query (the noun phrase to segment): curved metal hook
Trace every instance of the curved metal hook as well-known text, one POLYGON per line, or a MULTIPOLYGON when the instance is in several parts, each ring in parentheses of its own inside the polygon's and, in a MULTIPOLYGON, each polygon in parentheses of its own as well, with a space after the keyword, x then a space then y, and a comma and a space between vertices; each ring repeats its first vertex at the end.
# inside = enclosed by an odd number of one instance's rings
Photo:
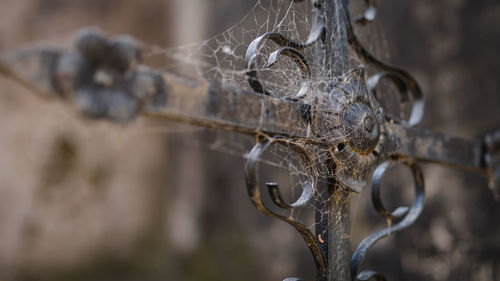
POLYGON ((363 271, 358 275, 359 269, 365 258, 369 249, 379 240, 387 236, 391 233, 400 231, 408 227, 413 224, 420 214, 423 208, 425 194, 424 189, 424 182, 422 173, 420 167, 414 162, 400 162, 386 161, 379 165, 374 172, 372 180, 372 201, 378 213, 389 220, 396 218, 402 218, 402 220, 396 224, 376 232, 368 236, 361 242, 351 258, 351 275, 353 280, 367 280, 371 278, 378 280, 384 280, 380 274, 372 271, 363 271), (387 170, 397 163, 402 163, 408 166, 412 171, 415 183, 415 198, 411 208, 403 207, 398 208, 393 212, 388 212, 384 206, 380 198, 380 191, 382 178, 387 170))
POLYGON ((358 274, 358 275, 356 278, 361 281, 367 281, 373 278, 376 281, 386 281, 386 278, 381 274, 377 272, 369 270, 365 270, 358 274))
POLYGON ((382 179, 384 174, 390 167, 394 166, 394 162, 386 161, 377 167, 374 172, 371 185, 372 191, 372 202, 378 214, 390 221, 390 220, 400 218, 405 216, 408 212, 409 208, 405 206, 398 207, 395 211, 391 212, 387 211, 383 204, 380 196, 380 192, 382 184, 382 179))
POLYGON ((409 93, 412 97, 414 99, 412 103, 412 108, 408 120, 395 120, 393 117, 386 114, 386 116, 397 123, 407 124, 411 126, 418 124, 422 118, 424 111, 424 104, 425 102, 422 94, 413 88, 409 87, 404 78, 399 73, 390 71, 383 71, 373 75, 368 79, 367 84, 370 91, 374 94, 375 98, 379 99, 376 94, 375 89, 380 81, 383 79, 388 79, 395 84, 399 91, 403 102, 409 100, 409 93))
POLYGON ((267 64, 264 68, 268 68, 275 64, 278 60, 280 55, 284 55, 292 58, 295 63, 300 69, 302 74, 303 80, 301 87, 298 93, 294 96, 289 99, 298 100, 304 97, 311 88, 311 80, 310 82, 311 75, 311 71, 307 62, 303 55, 297 50, 293 48, 289 47, 283 47, 270 54, 268 60, 267 64))
MULTIPOLYGON (((293 226, 300 234, 308 246, 313 256, 318 272, 320 276, 326 276, 327 272, 327 262, 317 239, 304 224, 296 220, 291 216, 284 216, 276 213, 266 206, 261 197, 258 182, 258 163, 261 156, 265 150, 275 143, 279 143, 288 146, 299 154, 303 162, 308 163, 313 170, 313 160, 304 149, 294 144, 278 138, 267 138, 269 139, 259 140, 249 153, 245 165, 245 175, 247 190, 252 202, 259 211, 268 216, 279 219, 293 226)), ((292 210, 297 207, 303 206, 311 200, 315 191, 316 180, 313 173, 310 181, 304 186, 302 194, 298 200, 291 204, 285 203, 280 194, 276 183, 268 183, 267 185, 273 202, 282 208, 292 210)))
POLYGON ((302 193, 300 197, 293 203, 289 204, 283 199, 276 182, 270 182, 266 183, 270 197, 275 204, 284 209, 291 209, 301 207, 306 205, 311 199, 314 193, 314 184, 308 181, 304 184, 302 193))
MULTIPOLYGON (((268 40, 272 41, 281 47, 281 48, 274 52, 269 56, 267 65, 263 68, 268 68, 278 61, 279 56, 282 54, 292 58, 301 70, 304 82, 302 83, 301 88, 298 93, 290 99, 295 100, 303 98, 310 89, 310 79, 311 71, 304 56, 299 51, 312 45, 324 37, 325 31, 325 26, 323 21, 315 20, 313 24, 307 40, 303 42, 296 41, 289 38, 279 32, 267 32, 253 40, 248 47, 245 58, 247 72, 246 73, 248 82, 253 90, 261 94, 272 95, 267 91, 265 90, 257 75, 257 69, 261 68, 257 64, 257 56, 263 44, 268 40)), ((301 2, 301 0, 297 0, 293 2, 301 2)))
POLYGON ((257 55, 262 45, 267 39, 273 41, 282 46, 288 45, 280 48, 269 55, 267 64, 263 68, 269 68, 273 65, 278 62, 280 55, 284 55, 290 57, 301 70, 303 81, 301 88, 297 94, 290 99, 296 100, 304 97, 309 90, 311 82, 310 81, 311 71, 305 57, 298 51, 308 45, 307 41, 303 46, 296 42, 290 41, 279 33, 269 32, 254 40, 248 47, 246 55, 247 80, 254 91, 265 94, 271 95, 268 91, 264 90, 262 83, 258 80, 256 69, 260 67, 257 64, 257 55))

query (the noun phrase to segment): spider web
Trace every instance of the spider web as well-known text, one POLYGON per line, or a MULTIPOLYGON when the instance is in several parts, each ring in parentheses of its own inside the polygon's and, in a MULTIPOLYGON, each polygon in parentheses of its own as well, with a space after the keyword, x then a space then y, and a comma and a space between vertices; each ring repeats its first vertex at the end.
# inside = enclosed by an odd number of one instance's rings
MULTIPOLYGON (((217 83, 226 88, 235 88, 254 91, 248 81, 248 70, 246 66, 245 55, 250 44, 258 37, 268 32, 277 32, 294 41, 305 42, 313 26, 313 4, 309 1, 296 2, 289 0, 258 0, 241 20, 226 30, 208 39, 176 47, 168 48, 141 42, 145 62, 160 70, 196 80, 202 79, 211 83, 217 83)), ((300 139, 287 140, 303 150, 308 151, 312 161, 304 161, 297 152, 285 146, 277 144, 271 146, 260 160, 260 171, 262 182, 273 181, 279 182, 284 197, 289 203, 299 198, 305 185, 313 181, 319 186, 325 186, 330 178, 335 176, 332 172, 332 164, 355 175, 360 170, 358 161, 347 159, 341 163, 332 163, 324 159, 331 159, 332 150, 341 150, 343 146, 325 147, 309 144, 300 139)), ((311 71, 310 86, 305 96, 300 99, 301 103, 312 104, 321 121, 316 123, 312 133, 318 138, 327 142, 345 145, 345 140, 355 133, 356 127, 350 127, 339 123, 339 113, 345 110, 345 105, 354 103, 356 97, 347 93, 332 92, 330 88, 341 86, 350 87, 353 92, 361 91, 363 86, 358 81, 364 79, 355 72, 345 72, 334 76, 329 72, 325 71, 323 63, 317 59, 316 47, 313 45, 300 50, 311 71), (343 125, 342 131, 337 129, 343 125)), ((268 57, 281 46, 269 40, 259 48, 256 66, 257 76, 263 87, 272 97, 289 100, 298 94, 303 86, 304 78, 301 69, 291 57, 281 56, 277 62, 269 67, 265 67, 268 57)), ((268 196, 263 198, 274 212, 295 217, 306 224, 312 230, 319 224, 323 224, 328 215, 328 210, 324 208, 329 199, 323 190, 317 189, 305 207, 296 209, 289 213, 272 204, 268 196), (318 219, 313 219, 314 213, 319 213, 318 219)), ((210 143, 210 148, 226 153, 245 157, 255 141, 253 137, 248 138, 235 133, 218 131, 216 139, 210 143)), ((348 61, 340 61, 342 69, 354 69, 363 64, 349 48, 347 55, 348 61)), ((362 43, 369 46, 377 46, 379 32, 371 26, 363 31, 369 40, 362 43)), ((362 1, 354 1, 353 14, 358 14, 363 9, 362 1)), ((334 32, 328 40, 344 36, 334 32)), ((177 132, 175 126, 162 132, 177 132)), ((338 23, 340 18, 333 21, 338 23)), ((336 15, 342 17, 346 15, 336 15)), ((386 53, 381 54, 386 57, 386 53)), ((370 69, 365 70, 370 73, 370 69)))
MULTIPOLYGON (((145 48, 144 57, 146 61, 162 62, 161 70, 197 80, 202 79, 211 82, 216 82, 224 87, 242 89, 253 91, 248 81, 248 70, 246 66, 245 56, 247 49, 253 40, 267 32, 278 32, 294 41, 305 42, 312 27, 313 18, 311 1, 296 2, 288 0, 269 1, 259 0, 239 22, 223 32, 205 40, 173 48, 163 48, 143 42, 145 48)), ((300 102, 314 104, 316 111, 324 117, 316 124, 315 133, 318 138, 325 139, 332 143, 343 143, 357 128, 343 128, 342 133, 336 130, 340 125, 337 114, 345 109, 342 105, 353 103, 356 97, 348 94, 332 94, 330 87, 334 85, 349 85, 355 91, 361 86, 355 73, 333 76, 325 71, 322 63, 318 61, 314 45, 300 50, 311 70, 310 89, 300 102)), ((322 160, 331 158, 332 149, 305 144, 300 139, 292 141, 313 155, 314 161, 306 163, 293 151, 283 146, 273 144, 261 161, 261 178, 280 182, 281 190, 290 203, 299 197, 305 184, 313 179, 318 185, 325 184, 331 176, 331 163, 322 160), (286 170, 286 176, 277 176, 273 179, 269 172, 272 167, 286 170), (283 180, 290 185, 282 184, 283 180)), ((275 64, 268 68, 264 67, 270 54, 282 47, 269 40, 259 50, 257 61, 258 78, 266 92, 272 96, 284 99, 290 99, 300 91, 304 79, 298 66, 291 58, 283 56, 275 64)), ((233 133, 219 132, 215 141, 211 143, 210 148, 234 155, 245 155, 254 139, 245 139, 233 133)), ((306 209, 323 212, 321 218, 327 218, 327 210, 318 208, 329 199, 324 193, 317 191, 307 207, 295 211, 292 215, 303 218, 303 221, 314 221, 311 217, 313 213, 306 209)), ((345 69, 353 69, 362 63, 350 49, 347 63, 341 67, 345 69)), ((344 170, 356 173, 358 162, 348 159, 342 164, 344 170)), ((367 37, 372 39, 368 44, 373 45, 373 29, 368 29, 367 37)), ((363 9, 362 4, 354 7, 354 11, 363 9)), ((278 208, 274 208, 271 203, 271 208, 278 213, 283 212, 278 208)), ((308 227, 313 228, 316 223, 311 223, 308 227)), ((333 33, 333 37, 342 35, 333 33)))

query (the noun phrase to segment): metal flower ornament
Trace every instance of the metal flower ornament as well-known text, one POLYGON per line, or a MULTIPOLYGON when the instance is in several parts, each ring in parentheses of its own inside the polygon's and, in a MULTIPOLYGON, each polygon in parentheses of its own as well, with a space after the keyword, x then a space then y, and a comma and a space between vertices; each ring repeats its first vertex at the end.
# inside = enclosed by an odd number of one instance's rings
MULTIPOLYGON (((315 262, 318 280, 386 280, 381 273, 361 269, 369 249, 380 239, 409 227, 419 216, 424 206, 424 179, 418 162, 430 162, 486 173, 492 189, 500 188, 500 133, 492 134, 482 139, 469 140, 436 133, 416 127, 424 114, 424 98, 416 80, 407 72, 378 60, 362 46, 353 29, 353 24, 364 26, 376 19, 375 0, 366 0, 366 12, 353 18, 349 15, 348 0, 311 0, 312 20, 308 38, 303 42, 278 31, 269 31, 259 35, 247 46, 243 71, 251 90, 225 87, 214 81, 191 81, 142 65, 140 48, 130 36, 107 37, 93 29, 85 29, 78 34, 73 48, 61 48, 38 45, 0 53, 0 74, 11 78, 46 96, 60 97, 73 105, 86 117, 128 122, 140 115, 241 133, 255 136, 256 143, 247 156, 244 173, 249 197, 259 212, 290 224, 297 230, 309 248, 315 262), (277 182, 259 183, 258 166, 261 156, 273 145, 283 146, 297 155, 306 174, 301 193, 294 203, 285 202, 277 182), (349 194, 363 192, 367 186, 371 189, 373 205, 377 213, 389 222, 387 227, 366 237, 352 253, 348 245, 349 219, 345 214, 349 208, 349 194), (380 195, 384 175, 393 165, 403 165, 413 173, 415 196, 412 205, 389 210, 383 204, 380 195), (263 72, 278 65, 283 60, 291 60, 302 79, 298 90, 284 97, 277 94, 269 87, 263 72), (410 110, 406 117, 392 114, 383 105, 382 82, 392 84, 399 92, 399 102, 409 104, 410 110), (315 232, 293 216, 296 210, 307 205, 317 206, 315 232), (348 56, 350 50, 361 64, 351 66, 348 56), (315 55, 309 59, 303 52, 310 48, 315 55), (263 200, 262 187, 268 193, 269 201, 263 200), (321 188, 320 179, 326 179, 327 187, 321 188), (368 76, 368 67, 373 74, 368 76)), ((297 5, 302 1, 294 0, 292 4, 297 5)))

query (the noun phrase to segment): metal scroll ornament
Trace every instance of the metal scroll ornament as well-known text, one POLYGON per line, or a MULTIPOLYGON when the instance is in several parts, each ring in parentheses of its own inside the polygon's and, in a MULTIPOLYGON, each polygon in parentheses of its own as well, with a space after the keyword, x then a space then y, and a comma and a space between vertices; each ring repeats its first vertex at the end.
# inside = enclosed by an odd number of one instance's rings
POLYGON ((301 72, 303 80, 300 91, 289 99, 296 100, 304 98, 311 86, 311 70, 304 56, 300 51, 307 47, 311 46, 321 39, 325 31, 324 23, 316 19, 313 23, 308 39, 304 42, 294 41, 283 34, 279 32, 267 32, 252 41, 247 49, 245 59, 247 72, 246 74, 248 82, 252 89, 256 92, 268 95, 272 95, 269 91, 265 89, 258 77, 258 68, 267 69, 274 65, 282 56, 286 56, 292 59, 299 68, 301 72), (272 41, 281 47, 268 55, 267 63, 263 66, 259 66, 257 62, 257 58, 262 47, 268 41, 272 41))
MULTIPOLYGON (((341 7, 341 17, 346 23, 346 34, 349 45, 360 60, 377 72, 366 79, 365 66, 358 66, 337 79, 344 82, 348 76, 351 82, 335 85, 328 96, 333 100, 349 100, 344 104, 339 104, 337 109, 327 109, 329 114, 315 110, 314 103, 310 105, 311 112, 320 112, 310 119, 312 134, 319 138, 325 137, 315 130, 315 125, 329 122, 332 114, 337 120, 338 125, 327 132, 331 134, 337 130, 346 136, 333 143, 329 150, 334 169, 334 177, 345 187, 355 192, 360 192, 367 186, 371 186, 373 204, 378 214, 387 220, 388 227, 369 235, 359 244, 351 259, 351 280, 386 280, 380 273, 370 270, 360 270, 361 266, 370 248, 379 240, 403 229, 413 224, 422 211, 424 202, 424 183, 422 173, 417 163, 413 161, 394 158, 390 153, 394 148, 388 147, 391 142, 386 128, 387 124, 397 124, 410 127, 417 125, 423 117, 424 101, 422 93, 415 79, 407 72, 392 66, 377 59, 364 48, 354 33, 351 21, 362 26, 374 21, 377 12, 375 0, 365 0, 366 6, 364 13, 351 20, 347 6, 341 7), (386 171, 398 164, 405 165, 412 171, 415 185, 415 198, 413 204, 409 207, 402 206, 393 211, 386 210, 380 198, 381 182, 386 171), (406 119, 386 112, 379 101, 380 97, 376 90, 381 81, 393 83, 400 93, 400 102, 411 102, 410 115, 406 119), (347 135, 340 128, 354 128, 347 135), (337 99, 343 95, 350 99, 337 99)), ((245 168, 246 183, 249 195, 253 203, 260 212, 268 216, 282 220, 293 226, 301 235, 312 253, 316 266, 319 280, 324 280, 328 274, 326 248, 311 231, 291 216, 286 216, 276 213, 263 202, 259 189, 257 167, 260 157, 267 148, 274 144, 285 145, 299 155, 305 167, 308 167, 309 179, 303 186, 302 194, 296 202, 289 204, 282 199, 277 183, 267 183, 266 187, 273 204, 282 209, 292 211, 309 203, 317 191, 317 171, 314 158, 304 146, 295 144, 293 140, 281 138, 277 136, 258 136, 256 144, 248 156, 245 168)), ((296 41, 279 32, 272 31, 263 34, 250 43, 246 53, 246 74, 249 85, 256 92, 265 95, 273 96, 272 90, 266 89, 263 82, 259 78, 259 71, 269 68, 278 62, 284 56, 292 59, 300 71, 302 82, 299 91, 286 98, 293 101, 303 100, 312 89, 311 85, 314 80, 309 63, 301 52, 304 48, 311 47, 320 40, 325 41, 325 28, 324 17, 315 17, 307 40, 303 42, 296 41), (267 60, 262 66, 257 62, 262 48, 269 40, 280 47, 267 56, 267 60)), ((313 6, 320 13, 319 1, 312 0, 313 6)), ((293 277, 284 280, 300 280, 293 277)), ((342 1, 338 1, 336 5, 342 5, 342 1)))
MULTIPOLYGON (((351 259, 351 279, 356 280, 386 280, 383 275, 372 270, 359 270, 369 250, 376 242, 392 233, 401 231, 414 223, 422 211, 424 204, 425 193, 424 188, 424 181, 421 169, 414 160, 405 160, 391 159, 389 155, 383 155, 383 144, 379 144, 380 156, 378 162, 380 163, 375 170, 371 179, 372 201, 377 213, 388 221, 388 227, 366 237, 358 246, 351 259), (383 176, 389 169, 398 164, 403 164, 412 171, 415 188, 415 195, 413 203, 410 207, 402 206, 391 212, 385 208, 380 197, 383 176), (393 223, 395 219, 397 223, 393 223)), ((368 78, 367 85, 374 98, 373 101, 379 112, 387 123, 397 123, 408 126, 415 126, 422 120, 424 109, 424 99, 420 87, 414 78, 407 72, 378 60, 365 49, 355 35, 349 18, 347 22, 349 43, 356 53, 364 62, 380 71, 368 78), (413 100, 409 117, 405 119, 400 119, 385 112, 377 101, 378 97, 376 91, 377 85, 384 79, 393 83, 399 91, 402 102, 413 100)), ((376 13, 375 0, 366 0, 367 8, 363 14, 354 19, 357 24, 365 25, 375 19, 376 13)), ((349 15, 347 9, 345 14, 349 15)))
POLYGON ((424 182, 422 172, 419 166, 414 162, 402 161, 398 162, 392 161, 386 161, 379 165, 374 172, 371 185, 372 201, 375 208, 378 214, 387 220, 388 227, 374 233, 363 239, 354 253, 351 260, 351 275, 354 280, 368 280, 372 278, 376 280, 386 280, 384 276, 377 272, 370 270, 365 270, 360 272, 360 268, 370 248, 378 241, 383 238, 388 236, 392 233, 398 232, 408 227, 414 223, 420 214, 423 208, 425 195, 424 188, 424 182), (411 207, 401 206, 392 211, 388 211, 384 206, 380 197, 380 193, 382 184, 382 179, 386 171, 398 163, 406 165, 412 172, 415 185, 415 196, 414 201, 411 207), (398 220, 397 224, 393 224, 393 220, 398 220))
POLYGON ((318 274, 321 278, 325 278, 327 273, 327 262, 317 237, 315 237, 307 227, 299 221, 295 220, 291 214, 296 209, 304 206, 311 201, 316 190, 317 180, 317 172, 315 169, 313 156, 304 148, 284 139, 276 138, 269 138, 265 136, 258 136, 257 143, 250 152, 247 157, 245 168, 245 175, 247 190, 252 202, 259 211, 266 215, 283 221, 294 227, 300 234, 306 243, 314 259, 318 274), (258 173, 258 165, 260 158, 265 151, 273 144, 277 144, 284 145, 298 154, 303 162, 304 166, 308 168, 309 179, 305 183, 302 188, 301 196, 294 202, 289 204, 282 197, 277 183, 273 182, 266 183, 267 189, 272 202, 278 207, 283 210, 288 210, 290 214, 286 216, 277 213, 270 208, 263 202, 259 188, 258 173))

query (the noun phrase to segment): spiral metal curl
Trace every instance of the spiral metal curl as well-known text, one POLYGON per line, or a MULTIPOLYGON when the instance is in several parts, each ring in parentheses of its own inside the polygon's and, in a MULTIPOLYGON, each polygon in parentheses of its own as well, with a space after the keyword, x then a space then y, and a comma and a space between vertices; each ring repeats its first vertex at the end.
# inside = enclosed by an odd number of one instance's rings
POLYGON ((371 186, 372 192, 372 202, 378 214, 385 218, 390 222, 394 219, 401 219, 398 223, 376 232, 366 237, 359 245, 352 257, 351 262, 351 275, 353 280, 360 280, 364 281, 373 278, 376 280, 386 280, 381 274, 370 270, 366 270, 359 273, 359 270, 369 250, 376 242, 392 233, 400 231, 408 227, 414 223, 422 211, 424 204, 425 193, 424 190, 424 181, 421 169, 415 162, 403 161, 399 162, 391 161, 385 161, 376 168, 372 178, 371 186), (398 207, 395 211, 389 212, 384 206, 380 197, 380 191, 383 176, 387 170, 399 163, 401 163, 409 167, 412 172, 415 184, 415 198, 411 207, 398 207))
MULTIPOLYGON (((386 116, 396 123, 399 123, 410 126, 415 126, 420 122, 423 116, 425 100, 420 87, 414 77, 409 74, 408 72, 397 67, 381 61, 373 56, 361 43, 354 32, 348 10, 348 7, 344 7, 345 11, 344 14, 346 18, 346 25, 348 40, 349 43, 361 60, 379 70, 378 73, 369 78, 368 83, 370 89, 374 90, 380 80, 384 78, 387 78, 397 86, 400 91, 403 101, 408 100, 408 94, 412 95, 413 101, 410 116, 407 120, 400 120, 394 119, 390 116, 386 116)), ((363 24, 374 20, 376 12, 375 0, 364 0, 367 4, 367 9, 364 14, 360 17, 355 18, 355 22, 363 24)))
MULTIPOLYGON (((328 270, 326 258, 317 239, 305 225, 291 216, 292 211, 296 208, 304 206, 311 201, 316 190, 317 178, 316 179, 317 172, 314 163, 313 156, 306 150, 298 145, 280 138, 269 138, 259 137, 256 144, 248 154, 245 166, 245 175, 247 190, 252 202, 258 210, 258 211, 267 216, 279 219, 293 226, 300 234, 309 248, 313 256, 319 277, 325 278, 328 270), (301 196, 294 202, 290 204, 285 202, 280 194, 277 183, 267 183, 266 185, 272 201, 275 205, 283 209, 289 210, 290 214, 286 216, 276 213, 263 202, 260 192, 258 178, 258 163, 261 156, 272 144, 281 144, 291 149, 299 155, 303 164, 309 169, 308 173, 309 177, 308 181, 304 184, 301 196)), ((300 280, 291 278, 290 280, 300 280)))
MULTIPOLYGON (((379 273, 371 270, 366 270, 358 272, 370 248, 379 240, 387 236, 391 233, 400 231, 408 227, 413 224, 420 214, 423 208, 425 194, 423 176, 420 167, 414 162, 407 161, 397 162, 390 160, 380 164, 373 173, 371 186, 372 192, 372 201, 377 213, 386 219, 389 226, 366 237, 359 245, 352 257, 351 262, 351 275, 353 280, 362 280, 364 281, 372 279, 379 281, 386 281, 385 277, 379 273), (415 185, 415 198, 411 207, 402 206, 397 208, 393 211, 388 211, 384 206, 380 197, 381 184, 383 176, 387 170, 397 163, 402 163, 409 167, 413 174, 415 185), (391 225, 393 219, 399 219, 398 223, 391 225)), ((346 10, 348 41, 360 59, 379 70, 379 72, 370 77, 367 82, 368 88, 376 99, 380 99, 375 90, 380 81, 387 80, 393 83, 399 91, 401 98, 401 102, 405 102, 410 101, 410 95, 413 100, 410 115, 406 120, 398 120, 395 116, 391 116, 387 113, 383 113, 384 117, 390 121, 409 126, 414 126, 418 124, 423 117, 425 101, 421 90, 415 79, 407 72, 389 64, 383 62, 374 57, 360 42, 354 33, 348 11, 346 10)), ((376 11, 375 0, 365 0, 367 8, 363 14, 355 18, 354 22, 358 24, 364 25, 374 20, 376 15, 376 11)))
MULTIPOLYGON (((315 20, 313 24, 307 40, 303 42, 293 40, 279 32, 267 32, 252 41, 246 51, 245 60, 247 72, 246 71, 247 80, 252 89, 256 92, 268 95, 272 95, 269 91, 265 89, 258 77, 258 69, 267 69, 278 62, 281 55, 291 58, 300 69, 303 81, 299 91, 288 99, 295 100, 303 99, 311 87, 311 70, 306 59, 300 51, 305 48, 311 46, 319 40, 323 38, 325 33, 325 27, 323 21, 315 20), (259 66, 257 62, 258 55, 261 48, 268 39, 281 47, 268 56, 267 64, 263 66, 259 66)), ((304 0, 294 0, 294 2, 301 2, 304 0)))

